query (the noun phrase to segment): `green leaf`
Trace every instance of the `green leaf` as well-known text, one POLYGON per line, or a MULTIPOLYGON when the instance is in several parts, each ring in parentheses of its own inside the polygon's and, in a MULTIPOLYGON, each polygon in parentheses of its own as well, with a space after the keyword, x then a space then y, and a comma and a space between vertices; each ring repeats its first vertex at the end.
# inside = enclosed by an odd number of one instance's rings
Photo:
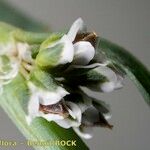
MULTIPOLYGON (((2 43, 8 42, 13 39, 14 41, 14 39, 18 41, 25 42, 27 42, 29 44, 40 44, 48 38, 51 34, 49 32, 47 33, 42 32, 41 34, 41 32, 37 33, 35 32, 31 32, 25 31, 21 29, 8 24, 4 22, 0 22, 0 34, 4 36, 2 36, 0 37, 0 41, 4 42, 2 43)), ((54 34, 57 35, 57 34, 58 33, 54 34)), ((54 35, 53 33, 52 35, 54 35)))
POLYGON ((65 146, 57 145, 59 146, 54 145, 47 147, 36 147, 35 145, 35 149, 40 150, 68 150, 66 149, 73 150, 79 149, 84 150, 89 150, 86 146, 82 141, 75 133, 72 129, 64 129, 60 127, 53 122, 49 122, 44 119, 40 118, 35 118, 30 126, 26 123, 26 118, 25 120, 26 115, 24 110, 23 107, 25 107, 26 101, 28 101, 29 97, 29 92, 26 85, 25 80, 21 75, 18 75, 11 83, 5 86, 4 91, 0 98, 0 104, 5 111, 12 120, 20 130, 26 137, 28 140, 40 142, 39 141, 56 141, 66 140, 64 141, 71 140, 76 140, 76 146, 65 146))
POLYGON ((128 51, 121 47, 102 38, 98 38, 97 43, 97 51, 100 53, 98 54, 102 53, 109 59, 111 63, 122 71, 133 81, 140 91, 148 105, 150 105, 150 73, 148 69, 137 59, 131 54, 128 51))
POLYGON ((50 35, 49 31, 48 33, 44 33, 43 31, 43 33, 29 32, 19 29, 17 29, 13 31, 12 34, 13 36, 17 41, 26 42, 29 44, 41 44, 46 38, 50 36, 50 35))
POLYGON ((27 30, 34 31, 43 31, 47 28, 43 25, 43 23, 37 21, 33 21, 35 20, 28 17, 30 16, 26 16, 22 13, 13 7, 7 4, 8 3, 4 0, 0 0, 0 20, 6 22, 10 23, 16 26, 27 30))

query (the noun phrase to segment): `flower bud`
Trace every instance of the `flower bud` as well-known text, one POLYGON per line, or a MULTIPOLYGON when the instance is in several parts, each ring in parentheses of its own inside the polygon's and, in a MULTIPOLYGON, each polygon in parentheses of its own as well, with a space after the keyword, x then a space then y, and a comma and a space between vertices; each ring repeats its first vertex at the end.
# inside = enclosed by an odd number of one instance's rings
POLYGON ((74 55, 73 47, 72 43, 68 40, 67 36, 63 36, 63 38, 57 43, 53 45, 46 49, 40 51, 36 58, 36 64, 42 68, 51 68, 55 67, 59 65, 70 63, 73 59, 73 53, 74 55))

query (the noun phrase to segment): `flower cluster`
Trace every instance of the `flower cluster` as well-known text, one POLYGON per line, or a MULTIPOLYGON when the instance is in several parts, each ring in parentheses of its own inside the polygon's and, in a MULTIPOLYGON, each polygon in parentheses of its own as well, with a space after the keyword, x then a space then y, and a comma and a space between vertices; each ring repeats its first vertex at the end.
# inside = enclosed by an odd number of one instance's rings
POLYGON ((121 87, 122 85, 122 77, 113 67, 109 67, 109 62, 104 60, 104 61, 100 63, 96 62, 95 57, 96 34, 94 32, 88 33, 86 30, 83 20, 79 18, 73 24, 70 29, 68 33, 64 35, 58 35, 56 34, 52 35, 45 41, 41 44, 39 52, 37 53, 35 62, 38 67, 33 71, 32 76, 28 85, 31 92, 31 96, 28 107, 28 113, 27 120, 29 124, 36 117, 42 117, 49 121, 53 121, 63 128, 73 128, 76 132, 80 136, 87 139, 92 137, 91 128, 95 126, 99 126, 106 127, 111 129, 113 127, 107 121, 110 117, 109 106, 103 102, 90 97, 85 93, 83 92, 82 87, 85 87, 97 91, 110 92, 121 87))
POLYGON ((27 85, 30 92, 30 98, 28 102, 28 113, 26 117, 27 123, 30 125, 35 117, 41 117, 49 121, 53 121, 63 128, 73 128, 76 133, 82 137, 88 139, 92 137, 91 128, 97 126, 106 127, 111 129, 112 127, 107 120, 111 118, 109 107, 106 103, 89 96, 83 89, 87 88, 93 91, 109 92, 122 87, 123 76, 109 63, 105 57, 97 61, 96 44, 97 35, 93 32, 87 32, 86 27, 82 19, 78 18, 73 24, 67 34, 53 33, 47 39, 40 44, 36 50, 32 49, 31 45, 27 43, 15 42, 14 47, 9 50, 4 50, 0 55, 0 87, 2 90, 2 85, 6 84, 14 78, 18 73, 18 71, 24 76, 27 81, 27 85))

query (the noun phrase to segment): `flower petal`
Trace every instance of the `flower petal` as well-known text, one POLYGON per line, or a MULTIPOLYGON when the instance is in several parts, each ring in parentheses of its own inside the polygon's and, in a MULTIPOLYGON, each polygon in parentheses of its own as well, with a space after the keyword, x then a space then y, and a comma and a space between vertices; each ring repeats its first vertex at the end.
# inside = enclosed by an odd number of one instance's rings
POLYGON ((112 115, 111 116, 111 111, 110 106, 103 101, 95 99, 93 99, 93 103, 92 101, 94 107, 101 113, 102 113, 106 120, 110 119, 112 115))
POLYGON ((85 26, 83 20, 80 18, 78 18, 72 25, 67 35, 68 37, 71 41, 72 42, 73 42, 78 32, 84 29, 85 26))
POLYGON ((0 71, 1 69, 0 74, 0 79, 3 80, 8 80, 13 78, 16 77, 17 73, 18 73, 19 65, 16 59, 13 58, 9 59, 8 57, 8 60, 6 55, 7 62, 4 60, 2 60, 6 58, 2 58, 6 56, 1 56, 0 59, 0 69, 1 67, 0 71))
POLYGON ((18 56, 20 60, 23 60, 27 62, 31 63, 32 61, 31 51, 29 49, 29 45, 26 43, 17 43, 18 56))
POLYGON ((74 44, 74 54, 75 52, 74 57, 73 64, 78 65, 87 65, 93 58, 95 54, 95 50, 93 46, 92 46, 90 42, 85 41, 81 41, 74 44))
POLYGON ((12 55, 13 54, 12 50, 16 49, 13 47, 16 47, 12 44, 5 44, 7 45, 3 44, 0 43, 0 55, 12 55))
POLYGON ((59 102, 65 95, 69 94, 65 89, 60 86, 57 87, 57 89, 55 89, 52 91, 46 90, 36 87, 33 83, 29 82, 28 85, 33 95, 36 94, 37 94, 39 101, 40 104, 45 105, 51 105, 59 102))
POLYGON ((69 94, 64 88, 60 87, 59 87, 55 90, 57 91, 51 91, 53 92, 49 91, 42 91, 42 90, 39 92, 40 102, 42 105, 50 105, 58 103, 61 99, 62 101, 62 99, 65 95, 69 94))
POLYGON ((73 45, 72 43, 67 35, 64 35, 60 41, 59 43, 62 43, 64 47, 63 46, 63 51, 60 58, 59 63, 60 64, 62 64, 71 63, 73 59, 74 54, 74 50, 73 45))
POLYGON ((121 76, 117 74, 117 81, 115 85, 115 89, 119 89, 123 87, 123 79, 125 79, 121 76))
POLYGON ((60 126, 64 128, 76 127, 80 126, 81 122, 81 114, 82 116, 80 108, 74 103, 70 102, 66 102, 66 104, 68 107, 68 109, 67 109, 69 113, 72 118, 69 118, 69 117, 62 120, 56 120, 55 122, 60 126))
POLYGON ((65 119, 64 118, 64 117, 58 114, 54 114, 50 113, 49 114, 45 114, 41 112, 39 112, 39 116, 44 118, 48 121, 52 121, 65 119))
POLYGON ((70 40, 67 35, 64 35, 61 39, 53 44, 49 47, 40 51, 37 56, 36 59, 36 61, 37 65, 43 68, 53 68, 59 65, 67 64, 68 63, 72 62, 74 54, 74 50, 72 42, 70 40))
POLYGON ((92 132, 92 128, 90 127, 73 127, 74 131, 82 138, 87 139, 91 139, 93 136, 92 132))
POLYGON ((39 102, 38 95, 36 94, 32 94, 34 95, 31 95, 28 106, 28 116, 26 118, 28 124, 30 125, 32 121, 32 119, 33 119, 38 116, 39 108, 39 102))
POLYGON ((115 87, 117 80, 117 76, 115 72, 111 69, 105 66, 100 66, 92 70, 95 71, 100 74, 104 76, 105 78, 106 76, 107 81, 103 82, 104 83, 100 83, 93 85, 89 85, 88 88, 92 90, 97 91, 101 90, 103 92, 110 92, 114 90, 115 88, 115 87))

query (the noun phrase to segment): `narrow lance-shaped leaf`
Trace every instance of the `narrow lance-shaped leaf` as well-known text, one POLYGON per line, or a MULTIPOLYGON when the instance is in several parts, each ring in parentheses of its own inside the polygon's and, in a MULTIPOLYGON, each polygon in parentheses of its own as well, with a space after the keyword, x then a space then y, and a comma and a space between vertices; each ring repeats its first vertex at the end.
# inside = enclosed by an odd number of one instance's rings
POLYGON ((10 23, 18 27, 24 28, 24 29, 32 31, 44 31, 46 28, 43 23, 39 22, 34 20, 28 16, 24 16, 26 15, 22 13, 18 10, 8 4, 10 2, 8 2, 4 0, 0 0, 0 20, 6 22, 10 23))
POLYGON ((98 38, 97 41, 97 49, 98 53, 104 53, 102 54, 106 55, 107 59, 109 59, 112 64, 118 68, 120 68, 135 84, 138 87, 142 94, 146 102, 150 105, 150 73, 148 69, 137 59, 131 54, 123 48, 102 38, 98 38))

